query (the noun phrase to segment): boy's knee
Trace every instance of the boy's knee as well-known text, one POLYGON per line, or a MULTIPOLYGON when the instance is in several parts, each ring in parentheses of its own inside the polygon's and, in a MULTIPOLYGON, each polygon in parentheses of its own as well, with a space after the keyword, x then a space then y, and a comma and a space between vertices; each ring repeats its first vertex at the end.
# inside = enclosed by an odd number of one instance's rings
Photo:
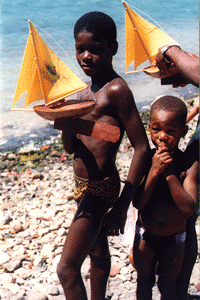
POLYGON ((98 267, 104 269, 105 269, 109 268, 110 264, 110 255, 109 251, 102 251, 101 249, 97 248, 93 249, 92 249, 89 255, 91 259, 92 263, 93 263, 98 267))
POLYGON ((158 288, 162 296, 168 295, 172 294, 170 295, 176 294, 176 281, 175 279, 171 280, 160 280, 160 277, 158 280, 158 288))
POLYGON ((137 281, 137 285, 139 286, 143 289, 145 287, 153 288, 153 287, 155 283, 155 276, 152 274, 141 274, 139 275, 138 273, 137 281))
POLYGON ((57 267, 57 275, 59 279, 61 284, 65 284, 70 281, 74 279, 75 281, 76 275, 79 272, 73 267, 71 267, 67 265, 65 265, 60 262, 57 267))
POLYGON ((69 270, 67 269, 69 268, 64 267, 60 262, 57 267, 57 275, 61 283, 63 283, 67 281, 67 277, 70 275, 67 275, 69 270))

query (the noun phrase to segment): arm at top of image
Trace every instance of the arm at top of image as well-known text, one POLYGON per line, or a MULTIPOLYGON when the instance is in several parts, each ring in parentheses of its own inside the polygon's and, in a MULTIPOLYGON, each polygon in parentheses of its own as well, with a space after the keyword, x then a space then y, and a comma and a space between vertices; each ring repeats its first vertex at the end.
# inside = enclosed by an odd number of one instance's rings
POLYGON ((177 46, 168 47, 168 49, 162 55, 162 49, 166 46, 159 48, 156 58, 156 64, 160 69, 161 71, 165 69, 167 64, 165 58, 170 62, 173 62, 177 69, 180 74, 185 78, 187 82, 199 87, 199 58, 196 56, 185 51, 181 50, 181 48, 177 46))

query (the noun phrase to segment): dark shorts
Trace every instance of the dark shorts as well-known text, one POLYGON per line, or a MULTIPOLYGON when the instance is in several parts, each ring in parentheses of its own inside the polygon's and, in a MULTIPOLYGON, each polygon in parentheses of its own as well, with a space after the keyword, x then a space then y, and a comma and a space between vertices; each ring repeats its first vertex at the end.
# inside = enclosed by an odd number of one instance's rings
POLYGON ((155 251, 158 255, 162 253, 169 248, 174 245, 176 245, 180 244, 184 242, 186 238, 186 231, 185 231, 181 233, 175 234, 168 236, 158 236, 146 231, 137 224, 136 225, 136 232, 135 230, 136 235, 139 235, 141 239, 143 239, 150 248, 155 251))

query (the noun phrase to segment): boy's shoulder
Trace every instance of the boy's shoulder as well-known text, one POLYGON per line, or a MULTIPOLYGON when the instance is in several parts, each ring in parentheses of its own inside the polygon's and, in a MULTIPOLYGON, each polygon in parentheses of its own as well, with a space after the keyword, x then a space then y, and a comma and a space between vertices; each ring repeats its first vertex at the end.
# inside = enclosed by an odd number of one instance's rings
POLYGON ((119 77, 117 78, 115 78, 106 84, 105 84, 104 88, 104 92, 110 100, 112 102, 120 104, 120 106, 124 104, 125 106, 127 102, 128 99, 128 101, 133 99, 133 95, 132 92, 127 83, 123 78, 119 77))
POLYGON ((183 170, 186 171, 191 168, 194 163, 195 163, 196 159, 191 156, 183 151, 179 149, 177 149, 174 154, 174 160, 173 158, 174 164, 177 168, 185 169, 183 170))

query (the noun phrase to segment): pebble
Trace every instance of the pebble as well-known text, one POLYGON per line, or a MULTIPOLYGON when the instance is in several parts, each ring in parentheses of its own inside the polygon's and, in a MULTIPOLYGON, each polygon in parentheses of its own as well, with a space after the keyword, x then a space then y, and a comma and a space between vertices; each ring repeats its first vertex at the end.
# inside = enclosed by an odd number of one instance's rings
MULTIPOLYGON (((64 159, 60 160, 54 152, 55 159, 53 164, 47 164, 38 171, 30 168, 22 173, 16 173, 6 169, 1 173, 0 196, 0 205, 2 213, 0 215, 0 300, 65 300, 64 293, 57 277, 56 270, 62 251, 64 241, 76 210, 76 204, 73 198, 73 177, 72 160, 64 159)), ((106 294, 106 300, 135 299, 137 273, 128 259, 129 250, 132 245, 134 228, 137 212, 130 206, 124 235, 109 237, 109 242, 112 266, 108 282, 106 294)), ((133 152, 133 148, 124 148, 130 143, 125 134, 117 156, 117 166, 120 171, 120 176, 122 181, 126 178, 133 152)), ((200 252, 198 256, 193 271, 188 292, 188 299, 200 299, 200 252)), ((81 269, 89 300, 90 294, 89 257, 87 257, 81 269)), ((181 141, 180 148, 184 150, 196 125, 195 121, 191 123, 189 132, 186 138, 181 141)), ((156 285, 153 289, 153 300, 161 299, 156 285)), ((200 218, 196 225, 199 246, 200 244, 200 218)), ((16 155, 11 153, 7 159, 14 160, 16 155)))

